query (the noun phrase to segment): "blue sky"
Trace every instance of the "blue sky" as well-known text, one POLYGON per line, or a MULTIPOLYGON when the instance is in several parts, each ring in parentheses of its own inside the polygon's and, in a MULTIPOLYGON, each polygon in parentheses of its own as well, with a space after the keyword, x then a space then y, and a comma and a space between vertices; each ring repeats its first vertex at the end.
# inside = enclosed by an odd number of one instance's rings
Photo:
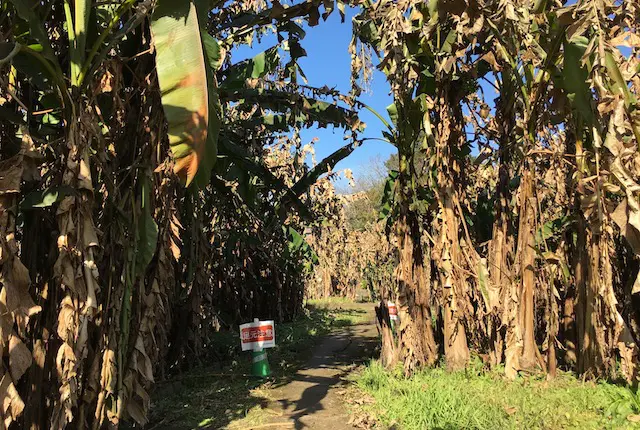
MULTIPOLYGON (((300 58, 299 63, 308 80, 309 85, 317 87, 334 87, 346 95, 350 90, 350 56, 348 49, 352 33, 351 19, 356 13, 355 9, 347 7, 345 22, 341 23, 340 16, 337 10, 325 21, 314 27, 303 26, 307 36, 301 41, 308 57, 300 58)), ((337 170, 348 168, 353 171, 355 179, 370 177, 374 166, 385 160, 396 151, 394 147, 381 141, 369 140, 336 166, 337 170)), ((343 130, 330 128, 326 129, 314 128, 302 131, 303 144, 309 142, 316 136, 319 140, 315 143, 316 159, 319 161, 344 145, 343 130)), ((389 87, 384 75, 376 70, 368 93, 361 94, 360 100, 387 118, 386 108, 392 101, 389 91, 389 87)), ((251 57, 276 44, 275 36, 263 37, 260 43, 254 42, 252 47, 242 46, 233 51, 234 62, 251 57)), ((379 120, 367 110, 362 110, 359 114, 362 121, 366 122, 366 128, 361 137, 380 138, 383 126, 379 120)), ((497 95, 494 88, 487 82, 481 81, 480 84, 485 92, 485 99, 493 109, 493 100, 497 95)), ((345 189, 346 180, 339 180, 339 187, 345 189)), ((623 48, 623 55, 630 55, 630 49, 623 48)), ((476 153, 478 149, 474 145, 471 152, 476 153)), ((488 79, 492 80, 493 76, 487 75, 488 79)))
MULTIPOLYGON (((299 63, 308 80, 310 86, 321 87, 326 86, 335 88, 346 95, 350 90, 350 56, 348 49, 352 32, 351 19, 357 11, 347 8, 345 22, 341 23, 340 16, 337 10, 325 21, 314 27, 303 26, 307 36, 300 42, 307 53, 307 57, 300 59, 299 63)), ((385 161, 396 149, 392 146, 380 141, 367 141, 348 157, 337 165, 336 170, 348 168, 352 170, 355 178, 367 175, 374 159, 385 161)), ((302 131, 303 143, 307 143, 315 137, 319 139, 315 144, 316 158, 319 161, 347 143, 343 139, 343 130, 330 128, 326 129, 313 128, 302 131)), ((363 94, 359 99, 386 117, 386 108, 392 101, 387 83, 383 74, 376 71, 370 86, 370 94, 363 94)), ((234 62, 250 57, 274 45, 275 37, 266 37, 259 43, 254 43, 252 48, 242 47, 233 51, 234 62)), ((359 118, 367 124, 362 137, 380 137, 383 126, 377 118, 367 110, 362 110, 359 118)))

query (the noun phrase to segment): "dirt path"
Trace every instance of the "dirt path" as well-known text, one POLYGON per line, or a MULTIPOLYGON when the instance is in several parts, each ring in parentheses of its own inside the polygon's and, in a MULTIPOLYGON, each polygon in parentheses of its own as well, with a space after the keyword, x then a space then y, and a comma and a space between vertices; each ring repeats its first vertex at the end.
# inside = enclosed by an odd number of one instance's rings
MULTIPOLYGON (((280 428, 341 430, 355 428, 348 424, 349 416, 344 404, 344 397, 338 393, 346 382, 342 379, 352 371, 355 366, 364 362, 372 356, 377 342, 377 331, 374 321, 373 304, 354 304, 350 305, 367 311, 367 322, 336 331, 322 339, 314 350, 312 358, 295 375, 292 381, 285 385, 269 390, 265 393, 269 400, 263 407, 263 412, 267 417, 263 423, 254 427, 241 426, 241 428, 280 428)), ((231 428, 236 428, 232 423, 231 428)))

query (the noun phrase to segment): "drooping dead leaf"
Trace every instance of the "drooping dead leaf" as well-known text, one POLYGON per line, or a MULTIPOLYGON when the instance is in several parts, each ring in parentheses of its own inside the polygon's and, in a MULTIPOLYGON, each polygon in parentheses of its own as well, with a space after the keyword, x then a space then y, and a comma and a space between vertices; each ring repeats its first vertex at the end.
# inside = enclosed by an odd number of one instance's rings
MULTIPOLYGON (((636 255, 640 255, 640 231, 631 223, 629 211, 631 210, 628 206, 628 200, 626 197, 616 208, 614 212, 611 214, 611 218, 621 230, 621 233, 625 238, 636 255)), ((638 280, 634 283, 633 292, 634 294, 640 291, 640 286, 637 286, 638 280)), ((636 212, 635 217, 640 218, 640 213, 636 212)))
POLYGON ((640 46, 640 36, 634 33, 628 32, 623 32, 614 38, 610 40, 611 45, 616 46, 622 46, 632 48, 640 46))
POLYGON ((5 428, 8 428, 10 424, 20 416, 25 406, 17 391, 9 374, 5 373, 1 376, 0 385, 0 400, 2 403, 2 415, 4 420, 5 428))
POLYGON ((32 361, 32 357, 31 353, 24 343, 15 335, 10 337, 9 350, 9 365, 12 379, 15 381, 19 381, 19 380, 25 372, 31 365, 32 361))
POLYGON ((22 179, 23 169, 23 156, 19 154, 7 160, 0 162, 0 195, 12 193, 18 193, 20 190, 20 184, 22 179))

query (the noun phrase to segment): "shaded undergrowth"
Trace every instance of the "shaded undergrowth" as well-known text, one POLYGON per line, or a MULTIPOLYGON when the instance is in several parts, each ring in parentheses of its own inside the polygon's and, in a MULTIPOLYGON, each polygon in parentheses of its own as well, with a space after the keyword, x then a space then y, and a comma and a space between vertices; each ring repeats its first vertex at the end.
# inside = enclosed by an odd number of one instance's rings
POLYGON ((416 429, 570 429, 638 428, 634 421, 640 418, 635 410, 624 402, 630 392, 628 388, 604 382, 584 382, 567 373, 560 373, 556 380, 546 381, 544 375, 532 375, 512 381, 506 379, 497 372, 483 370, 479 362, 464 371, 449 373, 444 368, 427 369, 405 379, 401 369, 386 371, 378 361, 373 361, 355 377, 356 396, 368 395, 370 400, 359 405, 360 412, 368 414, 383 428, 416 429))

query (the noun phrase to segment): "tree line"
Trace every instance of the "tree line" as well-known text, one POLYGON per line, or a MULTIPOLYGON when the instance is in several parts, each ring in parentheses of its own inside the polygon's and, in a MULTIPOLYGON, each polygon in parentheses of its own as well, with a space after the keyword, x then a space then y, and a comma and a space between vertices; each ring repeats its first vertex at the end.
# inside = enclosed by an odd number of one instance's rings
POLYGON ((407 374, 422 366, 433 366, 442 356, 449 369, 464 369, 472 353, 480 354, 490 366, 503 366, 507 377, 542 368, 554 377, 558 364, 588 376, 635 379, 640 327, 638 245, 638 148, 640 129, 637 101, 640 84, 639 36, 640 8, 635 1, 579 1, 569 5, 560 1, 361 1, 362 11, 353 21, 354 35, 351 46, 354 95, 358 96, 373 64, 385 74, 394 102, 388 109, 383 137, 397 148, 397 169, 389 179, 392 186, 382 205, 396 251, 395 282, 380 285, 381 296, 398 302, 400 321, 395 341, 383 300, 378 313, 383 337, 382 360, 389 365, 401 362, 407 374))

